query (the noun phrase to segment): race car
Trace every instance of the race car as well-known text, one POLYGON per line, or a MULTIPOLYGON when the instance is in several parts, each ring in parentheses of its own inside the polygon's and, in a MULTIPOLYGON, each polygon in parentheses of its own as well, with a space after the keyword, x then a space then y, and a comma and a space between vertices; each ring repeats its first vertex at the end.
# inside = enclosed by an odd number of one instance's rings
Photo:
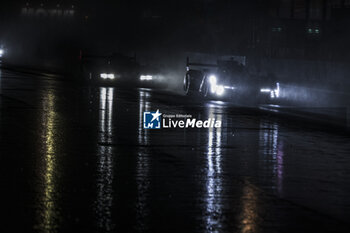
POLYGON ((216 64, 192 63, 187 57, 186 67, 187 71, 184 78, 184 90, 187 96, 191 96, 195 95, 207 98, 218 99, 231 99, 245 101, 250 101, 262 103, 271 102, 280 97, 280 84, 272 77, 263 77, 249 74, 249 73, 244 65, 233 59, 225 60, 218 60, 216 64), (202 67, 195 69, 191 67, 202 67))
POLYGON ((162 87, 165 85, 164 78, 159 69, 149 65, 142 65, 136 61, 136 56, 130 57, 118 53, 114 53, 108 56, 84 55, 81 56, 81 62, 80 69, 82 72, 84 79, 90 84, 95 85, 114 86, 114 85, 130 87, 162 87))
POLYGON ((96 84, 103 84, 110 85, 115 84, 119 82, 129 83, 130 82, 137 82, 140 74, 140 65, 136 61, 136 57, 129 57, 118 53, 114 53, 106 56, 91 55, 87 54, 81 55, 81 69, 83 76, 89 83, 96 84))

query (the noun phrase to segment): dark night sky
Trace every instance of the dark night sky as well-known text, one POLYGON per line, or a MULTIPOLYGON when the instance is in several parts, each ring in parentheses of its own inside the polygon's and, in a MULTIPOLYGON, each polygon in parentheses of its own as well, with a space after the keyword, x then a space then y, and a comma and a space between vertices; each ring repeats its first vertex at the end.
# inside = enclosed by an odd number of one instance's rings
MULTIPOLYGON (((222 52, 246 53, 251 48, 255 48, 255 53, 260 53, 267 48, 272 46, 283 47, 290 49, 301 49, 306 46, 312 46, 314 50, 318 47, 331 47, 324 44, 341 44, 337 38, 347 38, 342 30, 345 21, 333 23, 335 16, 329 21, 308 19, 305 13, 304 19, 296 18, 304 9, 289 8, 277 3, 282 2, 277 0, 252 0, 238 1, 220 0, 162 1, 158 0, 144 1, 116 1, 106 0, 102 1, 28 1, 30 8, 39 9, 42 2, 46 10, 56 9, 57 2, 60 2, 60 9, 71 9, 74 4, 75 16, 68 19, 56 17, 23 17, 20 12, 26 5, 26 1, 12 1, 6 0, 1 2, 0 26, 3 32, 0 39, 20 43, 35 43, 39 46, 54 47, 49 42, 59 44, 59 48, 67 46, 71 49, 82 48, 93 50, 110 51, 127 51, 167 49, 180 49, 185 51, 222 52), (309 35, 305 32, 308 27, 321 29, 320 35, 309 35), (274 28, 284 28, 280 33, 273 33, 274 28), (27 37, 27 41, 15 41, 23 37, 27 37), (293 9, 297 14, 291 16, 293 9)), ((321 0, 315 2, 324 2, 321 0)))

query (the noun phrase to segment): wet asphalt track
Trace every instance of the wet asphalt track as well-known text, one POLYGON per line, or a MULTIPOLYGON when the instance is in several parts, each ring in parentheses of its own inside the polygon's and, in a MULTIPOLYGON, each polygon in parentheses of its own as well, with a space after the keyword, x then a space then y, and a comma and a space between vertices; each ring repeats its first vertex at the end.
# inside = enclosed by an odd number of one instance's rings
POLYGON ((309 123, 295 122, 288 118, 280 118, 265 112, 221 102, 190 102, 183 96, 156 92, 148 89, 125 90, 114 87, 79 88, 65 81, 58 81, 52 77, 28 76, 2 70, 0 78, 0 150, 2 212, 0 232, 222 232, 319 232, 349 232, 350 202, 350 140, 347 134, 330 132, 323 127, 310 127, 309 123), (189 114, 199 119, 211 117, 222 120, 224 126, 220 129, 175 129, 145 130, 142 126, 142 112, 157 109, 164 114, 189 114))

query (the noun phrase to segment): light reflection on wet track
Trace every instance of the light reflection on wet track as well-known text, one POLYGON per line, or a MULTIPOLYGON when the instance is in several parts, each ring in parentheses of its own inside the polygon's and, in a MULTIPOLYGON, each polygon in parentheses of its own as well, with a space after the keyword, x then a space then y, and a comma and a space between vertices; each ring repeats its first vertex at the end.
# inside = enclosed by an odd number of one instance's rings
POLYGON ((40 232, 48 232, 53 233, 58 231, 60 220, 60 208, 57 203, 60 193, 57 180, 57 165, 59 157, 57 150, 57 133, 58 129, 57 114, 55 107, 56 96, 53 90, 47 90, 43 98, 43 107, 41 127, 42 127, 42 135, 40 139, 44 153, 41 161, 40 170, 40 182, 38 182, 40 188, 40 192, 42 192, 38 205, 41 209, 39 212, 38 221, 38 225, 36 226, 40 232))
POLYGON ((136 209, 136 226, 137 231, 142 232, 148 230, 147 222, 149 214, 149 204, 146 202, 149 197, 150 182, 149 174, 150 176, 150 160, 149 156, 150 152, 147 146, 149 146, 148 131, 143 128, 143 112, 150 111, 151 106, 149 101, 150 95, 149 93, 141 90, 139 93, 139 105, 138 140, 138 144, 143 146, 138 149, 136 161, 136 181, 137 191, 135 207, 136 209))
MULTIPOLYGON (((221 139, 221 128, 208 128, 208 141, 207 164, 206 185, 207 192, 206 209, 206 230, 210 232, 219 230, 222 226, 220 220, 222 213, 221 207, 223 204, 221 199, 223 194, 221 177, 221 139)), ((222 119, 222 113, 214 112, 220 110, 215 108, 215 106, 210 106, 208 110, 209 111, 208 118, 214 118, 221 121, 222 119)))
POLYGON ((9 191, 3 191, 7 196, 8 224, 3 226, 3 232, 17 231, 26 232, 64 232, 73 231, 96 232, 236 232, 248 233, 267 232, 347 232, 348 228, 346 221, 350 215, 350 184, 349 161, 350 145, 348 136, 307 129, 304 125, 290 127, 290 122, 285 122, 248 109, 235 107, 224 102, 209 101, 204 103, 188 102, 184 97, 159 93, 145 89, 122 90, 115 87, 83 88, 74 88, 61 83, 53 83, 49 80, 36 81, 35 85, 23 80, 29 88, 24 91, 13 89, 16 81, 1 78, 1 122, 0 147, 4 185, 9 191), (200 119, 212 117, 223 121, 222 128, 144 130, 143 125, 143 111, 157 111, 165 113, 189 114, 200 119), (34 189, 26 183, 36 184, 34 189), (23 143, 24 147, 13 147, 23 143))
POLYGON ((100 230, 109 232, 113 227, 112 219, 113 191, 113 181, 114 177, 113 170, 113 149, 111 144, 113 143, 113 133, 112 129, 113 125, 113 112, 114 88, 106 88, 102 87, 104 88, 100 88, 100 92, 99 119, 99 137, 97 157, 97 178, 96 182, 97 186, 97 197, 96 201, 95 206, 97 217, 97 224, 100 230))

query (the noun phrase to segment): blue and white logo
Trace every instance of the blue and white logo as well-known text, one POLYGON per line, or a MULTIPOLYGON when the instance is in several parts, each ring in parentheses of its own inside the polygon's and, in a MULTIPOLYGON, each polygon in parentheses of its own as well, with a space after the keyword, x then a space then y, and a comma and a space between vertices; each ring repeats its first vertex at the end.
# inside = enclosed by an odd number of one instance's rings
POLYGON ((159 113, 159 109, 155 112, 144 112, 143 119, 144 117, 144 129, 160 129, 161 127, 161 117, 162 113, 159 113))

